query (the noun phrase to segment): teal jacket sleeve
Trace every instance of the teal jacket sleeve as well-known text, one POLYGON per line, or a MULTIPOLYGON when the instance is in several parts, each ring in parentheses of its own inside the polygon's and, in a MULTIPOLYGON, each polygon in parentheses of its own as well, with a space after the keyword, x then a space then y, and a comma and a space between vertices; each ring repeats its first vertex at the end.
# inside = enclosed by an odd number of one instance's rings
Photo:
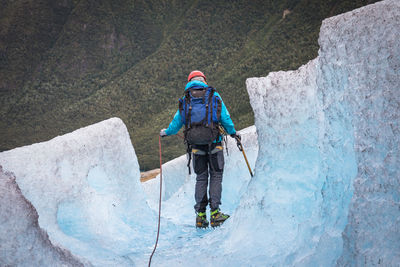
POLYGON ((165 132, 166 132, 167 135, 172 135, 177 134, 179 130, 180 130, 183 125, 181 117, 179 110, 178 110, 174 116, 173 120, 171 122, 165 132))
POLYGON ((221 110, 221 114, 220 121, 223 127, 224 127, 228 134, 235 134, 236 132, 234 125, 234 124, 226 107, 221 97, 218 92, 215 92, 215 93, 221 100, 222 105, 221 110))

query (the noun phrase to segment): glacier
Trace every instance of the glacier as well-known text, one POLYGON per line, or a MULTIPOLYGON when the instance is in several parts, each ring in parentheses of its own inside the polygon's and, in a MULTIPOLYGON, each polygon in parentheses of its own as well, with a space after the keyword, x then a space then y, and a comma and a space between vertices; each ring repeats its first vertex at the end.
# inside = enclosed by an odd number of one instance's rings
MULTIPOLYGON (((223 181, 222 210, 233 216, 220 228, 202 230, 194 228, 194 175, 188 175, 185 155, 164 164, 161 231, 157 250, 152 261, 153 266, 239 266, 400 266, 400 103, 400 0, 386 0, 324 20, 320 32, 318 57, 296 70, 273 72, 264 77, 247 79, 246 84, 255 117, 255 126, 240 130, 244 147, 255 175, 252 179, 233 139, 228 138, 223 181)), ((155 241, 160 176, 141 184, 138 162, 125 125, 119 118, 112 118, 45 142, 0 153, 0 216, 0 265, 30 266, 30 261, 45 266, 146 266, 155 241)))

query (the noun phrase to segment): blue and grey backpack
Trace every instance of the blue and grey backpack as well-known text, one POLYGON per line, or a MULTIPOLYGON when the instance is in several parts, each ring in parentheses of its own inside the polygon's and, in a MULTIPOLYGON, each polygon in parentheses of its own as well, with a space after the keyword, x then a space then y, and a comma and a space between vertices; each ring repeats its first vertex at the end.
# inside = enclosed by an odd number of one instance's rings
POLYGON ((193 87, 186 90, 184 97, 179 99, 179 109, 182 120, 182 122, 185 126, 184 134, 186 142, 190 145, 199 145, 210 144, 215 140, 216 140, 219 134, 218 124, 221 116, 221 99, 215 94, 215 89, 211 87, 193 87))

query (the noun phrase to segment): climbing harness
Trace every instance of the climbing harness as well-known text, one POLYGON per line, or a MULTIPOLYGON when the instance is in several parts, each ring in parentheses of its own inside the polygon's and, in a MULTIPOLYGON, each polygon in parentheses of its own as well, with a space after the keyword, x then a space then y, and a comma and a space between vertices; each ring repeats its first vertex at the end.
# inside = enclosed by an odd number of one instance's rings
MULTIPOLYGON (((238 148, 242 153, 244 157, 246 163, 251 177, 253 177, 253 172, 252 174, 251 168, 246 155, 242 144, 240 138, 236 136, 235 139, 237 143, 238 148)), ((224 128, 220 125, 218 127, 221 134, 226 136, 227 134, 224 128)))
POLYGON ((160 225, 161 211, 161 207, 162 189, 162 153, 161 140, 161 136, 159 136, 159 150, 160 168, 160 189, 159 202, 159 206, 158 223, 158 227, 156 240, 154 248, 150 257, 148 267, 150 267, 152 258, 155 252, 158 242, 160 230, 160 225))

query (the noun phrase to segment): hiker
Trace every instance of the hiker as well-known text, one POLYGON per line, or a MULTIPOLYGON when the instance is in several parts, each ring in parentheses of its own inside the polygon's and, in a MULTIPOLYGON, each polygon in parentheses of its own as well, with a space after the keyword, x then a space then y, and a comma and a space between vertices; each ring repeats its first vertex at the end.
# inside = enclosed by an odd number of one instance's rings
POLYGON ((196 203, 194 207, 196 214, 196 227, 205 228, 209 225, 206 214, 206 206, 210 203, 210 222, 212 227, 220 226, 230 216, 220 211, 219 206, 221 203, 222 180, 224 165, 224 159, 222 141, 222 137, 218 128, 220 124, 230 136, 237 139, 241 137, 236 132, 228 111, 219 94, 211 87, 207 85, 206 76, 200 71, 196 70, 189 74, 184 96, 179 101, 179 108, 167 129, 163 129, 159 132, 161 137, 177 134, 181 127, 185 125, 184 135, 186 144, 188 145, 189 161, 188 165, 190 174, 190 164, 191 154, 193 154, 193 167, 196 174, 195 199, 196 203), (209 176, 209 198, 207 194, 208 180, 209 176))

